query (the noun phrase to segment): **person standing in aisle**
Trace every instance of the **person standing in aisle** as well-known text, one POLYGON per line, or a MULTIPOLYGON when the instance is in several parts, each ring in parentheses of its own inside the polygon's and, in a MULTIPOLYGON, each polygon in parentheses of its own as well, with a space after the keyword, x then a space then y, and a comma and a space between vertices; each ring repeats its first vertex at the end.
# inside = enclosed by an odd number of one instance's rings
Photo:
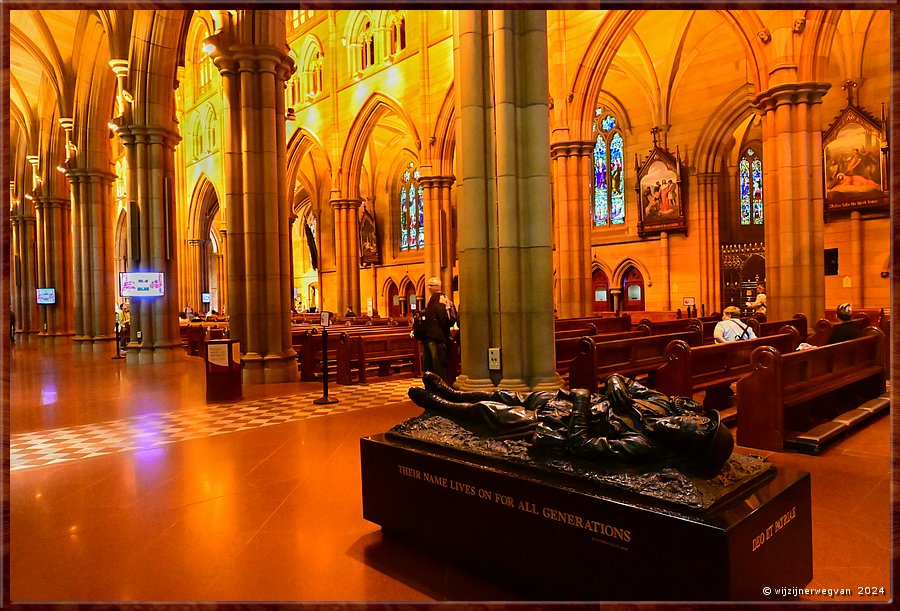
POLYGON ((426 372, 431 371, 446 380, 447 374, 447 359, 451 328, 457 319, 456 308, 446 295, 442 293, 440 279, 433 277, 427 281, 426 287, 430 296, 423 313, 426 321, 427 330, 423 341, 423 370, 426 372))

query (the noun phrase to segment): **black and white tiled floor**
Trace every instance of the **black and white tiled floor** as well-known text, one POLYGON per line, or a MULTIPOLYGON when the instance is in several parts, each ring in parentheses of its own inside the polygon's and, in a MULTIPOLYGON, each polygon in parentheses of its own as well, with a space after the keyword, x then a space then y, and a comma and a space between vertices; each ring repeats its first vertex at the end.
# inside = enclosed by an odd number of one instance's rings
POLYGON ((299 420, 364 409, 406 401, 408 388, 422 383, 413 377, 359 386, 335 386, 328 396, 338 399, 337 403, 321 405, 312 402, 323 395, 320 391, 269 398, 210 405, 202 409, 146 414, 130 418, 12 435, 10 441, 10 471, 15 471, 120 452, 146 449, 187 440, 282 424, 299 420))

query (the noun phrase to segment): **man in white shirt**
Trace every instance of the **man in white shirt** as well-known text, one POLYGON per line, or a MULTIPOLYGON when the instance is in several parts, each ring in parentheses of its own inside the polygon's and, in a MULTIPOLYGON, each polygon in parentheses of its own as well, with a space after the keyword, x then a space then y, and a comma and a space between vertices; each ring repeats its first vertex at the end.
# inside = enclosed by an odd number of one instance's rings
POLYGON ((714 332, 714 337, 715 343, 721 343, 756 338, 755 334, 751 328, 739 319, 740 313, 740 309, 735 306, 729 306, 723 310, 723 320, 717 323, 714 332))

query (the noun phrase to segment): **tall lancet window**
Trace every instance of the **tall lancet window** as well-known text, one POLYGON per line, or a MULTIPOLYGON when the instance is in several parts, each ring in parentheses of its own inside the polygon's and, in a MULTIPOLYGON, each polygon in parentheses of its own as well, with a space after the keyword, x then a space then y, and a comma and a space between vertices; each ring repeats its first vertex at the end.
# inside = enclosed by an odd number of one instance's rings
POLYGON ((415 250, 424 248, 425 241, 424 234, 424 188, 419 184, 420 172, 412 161, 410 161, 401 178, 399 190, 400 222, 400 249, 404 251, 415 250))
POLYGON ((740 209, 740 225, 763 224, 763 168, 762 161, 756 149, 748 147, 741 156, 739 163, 740 209))
POLYGON ((596 108, 593 129, 595 140, 593 155, 593 168, 594 170, 592 211, 594 226, 620 225, 625 223, 624 142, 616 117, 612 112, 603 108, 596 108))

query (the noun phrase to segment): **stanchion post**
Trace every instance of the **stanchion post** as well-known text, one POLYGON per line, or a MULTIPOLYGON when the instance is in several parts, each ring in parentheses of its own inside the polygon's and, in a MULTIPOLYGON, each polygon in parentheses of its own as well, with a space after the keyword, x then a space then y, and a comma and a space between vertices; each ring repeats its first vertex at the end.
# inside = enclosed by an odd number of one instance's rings
POLYGON ((331 312, 323 311, 320 315, 320 320, 322 327, 322 366, 323 388, 323 396, 313 401, 314 404, 330 404, 337 403, 339 399, 329 397, 328 392, 328 348, 327 343, 328 337, 328 333, 327 329, 331 322, 331 312))
POLYGON ((115 324, 115 356, 111 359, 124 359, 125 357, 120 354, 120 324, 118 319, 115 324))

